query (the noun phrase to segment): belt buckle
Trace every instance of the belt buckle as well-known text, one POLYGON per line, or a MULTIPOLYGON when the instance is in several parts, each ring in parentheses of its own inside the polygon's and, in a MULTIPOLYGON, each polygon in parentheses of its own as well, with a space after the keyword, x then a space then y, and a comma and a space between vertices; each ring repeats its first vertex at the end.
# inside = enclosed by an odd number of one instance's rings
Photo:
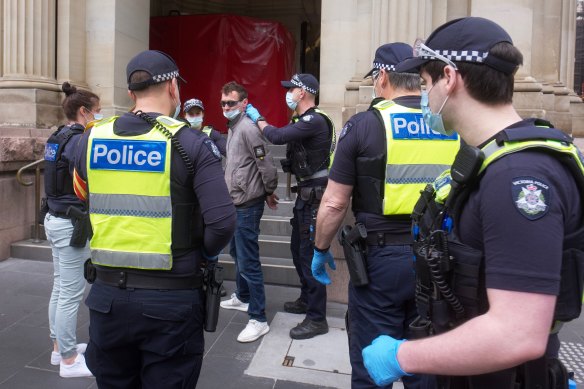
POLYGON ((122 289, 126 289, 127 279, 127 273, 123 271, 122 270, 119 274, 120 277, 117 283, 118 288, 122 289))

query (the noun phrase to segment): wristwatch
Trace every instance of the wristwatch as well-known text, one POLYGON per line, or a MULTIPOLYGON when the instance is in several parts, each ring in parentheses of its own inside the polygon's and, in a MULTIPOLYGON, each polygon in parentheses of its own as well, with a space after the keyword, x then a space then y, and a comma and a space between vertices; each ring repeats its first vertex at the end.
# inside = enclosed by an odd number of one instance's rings
POLYGON ((265 118, 263 116, 259 116, 257 120, 256 119, 256 123, 260 122, 261 121, 267 122, 265 118))

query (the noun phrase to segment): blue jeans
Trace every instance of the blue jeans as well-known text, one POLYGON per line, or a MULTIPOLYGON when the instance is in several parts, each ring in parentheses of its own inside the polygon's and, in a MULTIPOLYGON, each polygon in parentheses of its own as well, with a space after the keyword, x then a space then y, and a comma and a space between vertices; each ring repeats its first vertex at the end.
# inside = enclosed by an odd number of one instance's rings
POLYGON ((236 271, 236 295, 241 302, 249 303, 248 312, 249 317, 260 322, 266 322, 267 320, 265 313, 265 293, 263 277, 259 253, 259 246, 258 239, 260 231, 260 221, 264 211, 264 203, 262 202, 246 208, 236 208, 237 220, 237 227, 230 244, 230 253, 234 260, 236 271))
MULTIPOLYGON (((370 344, 377 337, 382 334, 391 336, 397 339, 409 338, 408 326, 416 318, 417 314, 414 297, 415 293, 415 278, 412 249, 410 245, 368 246, 367 264, 369 284, 358 288, 349 283, 349 344, 350 360, 352 367, 352 389, 379 389, 371 379, 363 364, 362 355, 362 349, 370 344)), ((415 375, 402 378, 405 389, 435 388, 433 376, 423 376, 415 375)), ((381 387, 387 389, 392 388, 392 384, 381 387)))
POLYGON ((183 389, 196 387, 202 364, 204 349, 204 296, 201 289, 181 290, 122 289, 103 284, 98 279, 93 285, 85 302, 90 310, 89 344, 85 356, 88 367, 95 377, 99 388, 183 389))
POLYGON ((301 291, 300 300, 307 304, 307 309, 306 318, 310 320, 321 321, 326 319, 326 307, 327 295, 326 286, 317 281, 312 275, 311 266, 313 255, 314 246, 313 242, 310 238, 310 227, 313 209, 318 210, 318 204, 311 205, 304 201, 299 196, 296 201, 293 211, 294 216, 291 221, 292 228, 291 243, 291 253, 293 258, 293 262, 301 283, 301 291))
POLYGON ((50 338, 57 343, 62 358, 69 358, 75 355, 77 344, 76 334, 77 326, 77 316, 80 303, 82 299, 86 283, 83 274, 84 261, 91 257, 88 244, 85 248, 76 248, 68 246, 73 232, 73 226, 71 220, 47 214, 44 223, 47 238, 51 246, 54 266, 54 280, 48 310, 50 333, 50 338))

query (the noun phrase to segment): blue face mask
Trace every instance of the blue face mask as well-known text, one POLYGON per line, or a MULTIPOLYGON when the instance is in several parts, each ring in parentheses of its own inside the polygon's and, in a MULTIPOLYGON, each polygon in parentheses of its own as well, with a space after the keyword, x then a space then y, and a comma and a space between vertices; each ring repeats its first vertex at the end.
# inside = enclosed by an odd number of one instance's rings
POLYGON ((103 114, 99 113, 93 113, 94 120, 102 120, 103 118, 103 114))
POLYGON ((288 106, 291 110, 296 110, 296 109, 298 102, 293 100, 293 92, 290 91, 286 93, 286 102, 288 106))
POLYGON ((421 92, 421 99, 420 103, 424 121, 430 128, 432 130, 440 134, 448 136, 452 135, 455 131, 452 129, 445 129, 442 117, 441 112, 447 101, 449 97, 448 95, 438 112, 439 113, 433 113, 429 106, 429 93, 434 86, 431 87, 430 90, 421 92))
POLYGON ((236 110, 224 111, 223 113, 224 117, 231 121, 232 120, 236 118, 241 112, 240 109, 234 109, 236 110))
POLYGON ((202 125, 203 119, 203 117, 202 116, 198 116, 194 117, 187 116, 186 118, 187 120, 190 124, 192 128, 196 129, 200 129, 202 125))

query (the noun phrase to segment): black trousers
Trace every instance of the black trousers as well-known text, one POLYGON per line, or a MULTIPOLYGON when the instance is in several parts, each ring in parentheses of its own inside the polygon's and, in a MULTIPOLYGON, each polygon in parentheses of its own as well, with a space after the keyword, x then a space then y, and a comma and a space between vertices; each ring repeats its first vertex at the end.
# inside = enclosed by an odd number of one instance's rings
POLYGON ((294 216, 291 220, 292 229, 291 242, 291 253, 293 258, 293 262, 301 282, 301 292, 300 299, 308 305, 306 317, 311 320, 320 321, 326 319, 326 301, 327 299, 326 286, 317 281, 312 275, 311 266, 313 256, 314 244, 310 237, 310 227, 313 211, 318 209, 319 203, 310 204, 299 197, 297 197, 293 212, 294 216))
POLYGON ((191 389, 195 387, 200 373, 204 349, 204 298, 201 290, 167 290, 121 289, 103 284, 98 280, 92 287, 86 302, 90 310, 90 341, 85 355, 88 367, 96 378, 99 389, 153 389, 157 388, 174 389, 191 389))

